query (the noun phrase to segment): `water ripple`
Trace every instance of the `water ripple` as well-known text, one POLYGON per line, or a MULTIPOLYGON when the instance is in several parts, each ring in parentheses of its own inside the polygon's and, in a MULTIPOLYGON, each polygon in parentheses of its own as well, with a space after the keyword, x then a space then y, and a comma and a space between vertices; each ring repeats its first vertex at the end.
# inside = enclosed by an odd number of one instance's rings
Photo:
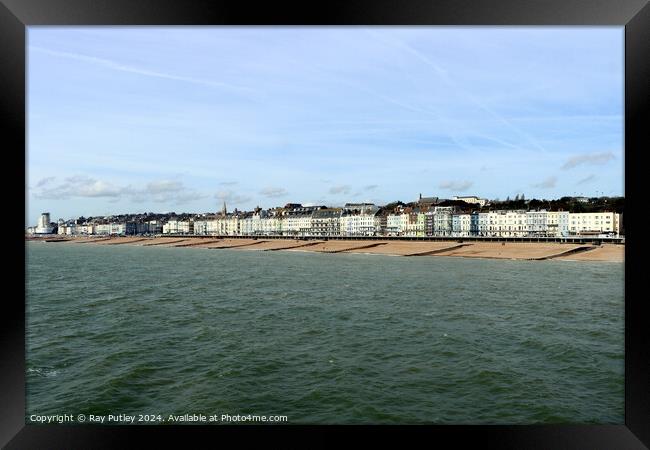
POLYGON ((579 262, 474 260, 455 258, 401 258, 372 255, 334 255, 292 252, 252 252, 110 246, 28 245, 27 328, 27 414, 67 410, 98 414, 119 411, 180 414, 196 412, 286 414, 292 423, 454 423, 482 424, 549 423, 623 423, 624 401, 623 265, 579 262))

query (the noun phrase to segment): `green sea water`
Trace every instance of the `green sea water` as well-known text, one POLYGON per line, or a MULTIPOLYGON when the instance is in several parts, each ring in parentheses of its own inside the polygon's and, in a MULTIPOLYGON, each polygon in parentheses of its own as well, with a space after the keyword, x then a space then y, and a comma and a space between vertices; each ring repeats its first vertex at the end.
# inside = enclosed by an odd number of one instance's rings
POLYGON ((396 257, 375 255, 199 249, 30 242, 26 244, 26 422, 32 414, 161 414, 225 414, 286 415, 289 424, 453 424, 624 423, 624 266, 620 263, 490 260, 443 257, 396 257))

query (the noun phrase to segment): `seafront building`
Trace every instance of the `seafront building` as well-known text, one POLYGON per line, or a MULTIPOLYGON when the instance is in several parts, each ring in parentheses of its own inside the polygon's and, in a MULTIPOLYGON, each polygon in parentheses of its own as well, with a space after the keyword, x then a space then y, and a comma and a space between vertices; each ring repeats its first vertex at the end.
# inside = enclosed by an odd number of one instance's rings
POLYGON ((312 215, 312 221, 311 236, 323 237, 336 236, 340 236, 341 234, 340 220, 342 213, 342 208, 325 208, 314 211, 312 215))
POLYGON ((548 211, 544 209, 529 209, 504 210, 488 208, 474 209, 485 200, 475 196, 455 197, 451 200, 442 200, 436 197, 420 197, 417 201, 406 205, 399 203, 381 208, 371 203, 346 203, 343 207, 305 206, 293 203, 265 210, 259 207, 247 212, 238 211, 228 212, 224 204, 221 212, 214 214, 157 215, 152 213, 70 220, 51 224, 49 213, 43 213, 39 218, 37 226, 28 228, 29 234, 90 235, 188 235, 317 237, 321 238, 342 236, 359 237, 438 237, 461 238, 465 237, 516 238, 590 236, 620 236, 622 227, 621 214, 609 211, 591 212, 548 211))
POLYGON ((35 235, 44 234, 50 234, 54 232, 57 227, 51 222, 50 217, 50 212, 43 212, 39 217, 37 225, 34 227, 29 227, 27 231, 29 235, 30 234, 37 234, 35 235))
POLYGON ((487 204, 488 200, 483 198, 480 198, 476 196, 455 196, 454 195, 453 200, 457 200, 462 201, 469 204, 478 204, 481 208, 485 206, 487 204))
POLYGON ((564 237, 569 235, 569 211, 549 211, 547 213, 546 220, 547 234, 551 236, 564 237))
POLYGON ((435 207, 433 217, 433 236, 451 236, 453 228, 453 216, 456 211, 456 207, 435 207))
POLYGON ((401 230, 405 228, 406 222, 401 219, 406 217, 401 214, 389 214, 386 219, 386 236, 399 236, 401 230))
POLYGON ((307 236, 311 233, 312 225, 312 218, 313 210, 311 211, 302 211, 293 213, 289 213, 283 217, 283 234, 287 236, 302 237, 307 236))
POLYGON ((472 214, 461 213, 459 214, 452 214, 452 236, 457 237, 467 237, 472 236, 472 214))
POLYGON ((582 235, 590 235, 606 233, 616 234, 620 234, 620 215, 612 212, 598 212, 596 213, 570 213, 568 218, 569 222, 568 226, 569 234, 582 235))

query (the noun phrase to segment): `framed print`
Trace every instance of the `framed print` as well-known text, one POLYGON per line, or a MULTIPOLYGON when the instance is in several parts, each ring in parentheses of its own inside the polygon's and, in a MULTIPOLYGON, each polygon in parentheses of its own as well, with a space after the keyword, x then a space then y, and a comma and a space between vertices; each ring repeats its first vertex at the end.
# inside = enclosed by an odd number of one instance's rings
POLYGON ((430 440, 503 448, 646 448, 650 443, 648 378, 650 357, 644 298, 640 201, 646 124, 650 6, 637 0, 614 4, 579 2, 411 2, 402 5, 365 1, 311 5, 245 5, 229 2, 1 1, 0 9, 2 104, 8 142, 4 152, 26 168, 12 183, 25 184, 24 201, 11 200, 26 218, 11 245, 17 292, 6 296, 0 441, 8 448, 108 448, 128 446, 134 438, 164 441, 222 437, 276 439, 285 434, 334 443, 354 432, 398 441, 413 433, 430 440))

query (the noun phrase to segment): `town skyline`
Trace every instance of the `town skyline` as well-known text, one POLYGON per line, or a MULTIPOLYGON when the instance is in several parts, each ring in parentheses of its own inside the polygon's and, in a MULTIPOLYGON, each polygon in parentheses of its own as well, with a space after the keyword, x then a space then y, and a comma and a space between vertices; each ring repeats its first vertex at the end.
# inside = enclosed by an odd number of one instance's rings
POLYGON ((75 219, 52 222, 48 211, 42 214, 36 227, 28 227, 27 235, 149 235, 174 234, 208 236, 254 236, 335 237, 339 236, 484 237, 564 237, 594 235, 606 237, 620 234, 622 229, 623 198, 602 198, 564 197, 558 200, 525 199, 523 195, 512 200, 490 202, 486 199, 474 196, 452 198, 424 197, 420 194, 416 202, 396 202, 386 205, 376 205, 372 203, 347 203, 342 207, 328 207, 324 205, 306 206, 294 203, 265 209, 258 207, 251 211, 228 211, 225 201, 219 213, 126 214, 107 217, 79 217, 75 219))
POLYGON ((485 197, 505 199, 523 193, 528 197, 623 195, 623 27, 515 27, 354 27, 259 28, 109 27, 29 27, 28 42, 27 168, 27 223, 34 223, 43 210, 59 210, 61 216, 114 214, 127 210, 174 211, 180 209, 208 212, 223 201, 244 211, 268 203, 342 204, 348 201, 381 204, 410 197, 424 185, 441 197, 482 192, 485 197))
MULTIPOLYGON (((419 207, 424 204, 428 207, 443 204, 455 204, 466 210, 480 210, 491 209, 498 210, 513 204, 520 202, 523 209, 531 209, 527 206, 532 202, 536 206, 532 209, 553 209, 552 205, 565 200, 567 204, 590 204, 595 199, 600 204, 606 204, 608 200, 622 200, 625 196, 563 196, 556 198, 527 198, 524 193, 511 197, 490 199, 474 195, 443 197, 422 195, 421 192, 414 200, 405 200, 397 199, 386 203, 362 202, 349 201, 341 204, 317 204, 294 202, 289 202, 285 204, 265 205, 258 205, 249 209, 238 208, 237 206, 228 205, 225 201, 220 205, 215 205, 214 209, 202 211, 180 209, 176 211, 167 211, 145 210, 134 212, 116 212, 109 214, 79 214, 67 217, 60 217, 55 214, 52 215, 52 219, 68 221, 74 221, 80 218, 96 218, 157 215, 162 216, 207 216, 224 215, 224 210, 229 216, 235 213, 242 214, 252 213, 257 210, 268 211, 287 209, 298 207, 332 209, 348 209, 363 205, 371 205, 381 209, 391 205, 403 205, 407 207, 419 207)), ((50 214, 50 210, 39 213, 40 216, 45 213, 50 214)), ((32 223, 24 225, 27 227, 35 225, 32 223)), ((561 207, 560 209, 570 209, 570 207, 561 207)), ((605 210, 608 208, 599 208, 605 210)), ((612 206, 612 210, 616 207, 612 206)))

